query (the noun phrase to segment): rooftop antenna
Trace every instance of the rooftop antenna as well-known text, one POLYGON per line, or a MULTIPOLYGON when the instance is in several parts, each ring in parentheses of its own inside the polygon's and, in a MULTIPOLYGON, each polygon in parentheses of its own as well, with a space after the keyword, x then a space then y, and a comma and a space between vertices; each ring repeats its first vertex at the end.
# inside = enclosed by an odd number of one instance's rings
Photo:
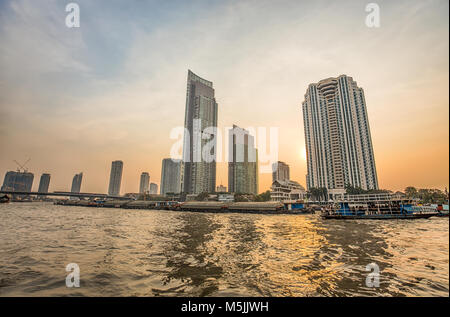
POLYGON ((22 164, 15 160, 13 161, 18 165, 17 172, 21 173, 23 170, 23 174, 24 173, 28 172, 28 167, 27 169, 26 165, 31 159, 30 157, 26 162, 22 164))

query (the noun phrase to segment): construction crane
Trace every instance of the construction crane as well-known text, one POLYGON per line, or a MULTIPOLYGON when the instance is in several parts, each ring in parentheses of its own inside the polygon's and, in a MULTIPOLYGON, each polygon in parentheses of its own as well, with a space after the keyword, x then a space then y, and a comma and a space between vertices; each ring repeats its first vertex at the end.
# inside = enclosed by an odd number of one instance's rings
POLYGON ((24 173, 28 172, 28 167, 27 169, 26 165, 31 159, 30 157, 25 163, 21 164, 18 161, 14 160, 14 162, 18 165, 17 172, 21 173, 23 170, 23 174, 24 173))
MULTIPOLYGON (((12 191, 31 191, 31 187, 30 189, 26 188, 29 186, 27 186, 29 182, 26 182, 23 176, 19 175, 14 175, 12 179, 8 182, 13 182, 8 184, 8 187, 10 187, 12 191)), ((12 160, 18 165, 17 172, 19 174, 23 174, 28 173, 28 169, 26 165, 31 159, 30 157, 26 162, 22 164, 15 160, 12 160)), ((32 180, 31 178, 31 182, 32 184, 32 180)))

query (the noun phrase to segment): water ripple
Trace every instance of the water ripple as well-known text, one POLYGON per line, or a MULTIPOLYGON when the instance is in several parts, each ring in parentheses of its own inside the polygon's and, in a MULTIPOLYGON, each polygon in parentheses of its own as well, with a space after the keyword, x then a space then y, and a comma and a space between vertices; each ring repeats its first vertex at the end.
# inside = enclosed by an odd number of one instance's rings
POLYGON ((446 218, 421 219, 414 221, 324 221, 313 215, 295 215, 214 214, 71 207, 40 203, 13 203, 0 206, 0 296, 270 296, 449 296, 449 224, 446 218), (80 266, 81 288, 66 288, 65 283, 66 273, 65 268, 68 263, 76 263, 80 266), (380 288, 366 287, 366 265, 376 263, 380 270, 380 288))

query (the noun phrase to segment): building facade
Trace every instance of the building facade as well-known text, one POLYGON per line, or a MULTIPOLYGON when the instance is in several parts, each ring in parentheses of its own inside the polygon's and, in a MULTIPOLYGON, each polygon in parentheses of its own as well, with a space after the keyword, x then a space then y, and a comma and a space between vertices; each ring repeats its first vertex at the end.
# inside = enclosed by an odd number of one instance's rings
POLYGON ((305 95, 305 99, 302 105, 306 148, 307 160, 307 174, 306 178, 307 188, 318 187, 326 187, 331 196, 344 193, 347 184, 365 189, 378 189, 378 182, 364 92, 350 76, 342 75, 336 78, 328 78, 309 85, 305 95))
POLYGON ((74 176, 72 181, 71 192, 74 193, 80 193, 81 189, 81 188, 83 173, 79 173, 74 176))
POLYGON ((306 196, 306 192, 303 186, 302 186, 297 182, 290 180, 277 180, 272 183, 270 194, 271 194, 271 201, 280 201, 299 200, 303 200, 306 196))
POLYGON ((154 195, 158 194, 158 185, 155 183, 150 183, 149 192, 150 194, 154 195))
POLYGON ((234 202, 234 196, 233 194, 229 194, 221 193, 222 194, 218 194, 217 200, 220 202, 234 202))
POLYGON ((24 171, 25 172, 15 171, 8 171, 5 175, 3 184, 1 190, 4 191, 28 192, 31 192, 34 178, 34 174, 24 171))
POLYGON ((120 194, 121 181, 122 177, 123 167, 123 162, 119 160, 117 161, 113 161, 112 163, 110 175, 109 187, 108 191, 108 195, 113 196, 119 196, 120 194))
POLYGON ((258 194, 258 164, 257 151, 255 147, 254 137, 250 135, 248 131, 233 124, 233 128, 229 130, 229 149, 228 153, 229 157, 228 164, 228 190, 233 193, 254 194, 258 194))
POLYGON ((150 177, 149 173, 145 172, 143 172, 140 177, 140 181, 139 192, 140 194, 144 194, 149 192, 149 189, 150 177))
POLYGON ((272 168, 273 172, 272 173, 272 182, 274 182, 277 180, 289 180, 290 178, 290 172, 289 165, 283 162, 279 161, 275 163, 273 163, 272 168))
POLYGON ((217 185, 216 192, 220 193, 221 192, 227 192, 227 187, 222 185, 219 185, 218 187, 217 185))
POLYGON ((39 185, 38 192, 41 193, 48 193, 49 186, 50 180, 50 174, 45 173, 41 175, 39 185))
POLYGON ((217 128, 218 106, 215 97, 215 92, 213 88, 213 83, 198 76, 189 70, 188 72, 185 117, 185 132, 183 142, 183 158, 181 174, 181 192, 189 194, 198 194, 204 192, 214 192, 216 181, 216 140, 214 133, 217 128), (212 145, 213 145, 209 152, 211 159, 205 159, 202 154, 204 147, 212 145))
POLYGON ((169 158, 165 158, 162 162, 160 192, 161 195, 165 195, 169 193, 177 194, 181 192, 181 179, 180 181, 181 173, 181 160, 173 159, 169 158))

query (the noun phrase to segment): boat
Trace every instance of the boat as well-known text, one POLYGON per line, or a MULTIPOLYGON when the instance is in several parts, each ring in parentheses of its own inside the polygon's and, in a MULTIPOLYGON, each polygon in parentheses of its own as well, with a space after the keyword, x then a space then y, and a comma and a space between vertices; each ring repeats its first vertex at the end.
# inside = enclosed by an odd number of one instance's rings
POLYGON ((388 214, 356 215, 345 215, 331 214, 321 215, 325 219, 358 219, 377 220, 400 219, 417 219, 424 218, 426 219, 435 216, 439 216, 438 213, 430 214, 432 213, 422 213, 424 214, 416 213, 409 214, 403 213, 405 214, 388 214))
POLYGON ((437 204, 436 207, 437 212, 439 217, 449 217, 449 204, 437 204))
POLYGON ((377 220, 400 219, 424 219, 440 215, 437 211, 428 210, 421 208, 415 205, 413 200, 397 194, 366 194, 364 195, 345 195, 330 205, 326 207, 321 215, 323 219, 370 219, 377 220))
POLYGON ((10 199, 8 195, 3 195, 1 196, 0 197, 0 203, 9 203, 10 201, 10 199))
POLYGON ((302 200, 285 200, 284 202, 283 200, 284 210, 297 214, 314 214, 317 208, 318 207, 307 203, 302 200))
POLYGON ((280 213, 284 211, 284 205, 280 202, 232 202, 204 201, 188 201, 173 206, 172 210, 189 211, 199 211, 208 212, 225 213, 229 212, 252 213, 280 213))
POLYGON ((187 201, 189 202, 177 203, 170 206, 170 210, 202 212, 227 213, 229 212, 236 213, 247 213, 270 214, 307 214, 314 213, 313 209, 308 207, 303 201, 289 201, 283 202, 277 201, 255 202, 231 202, 209 201, 187 201))

